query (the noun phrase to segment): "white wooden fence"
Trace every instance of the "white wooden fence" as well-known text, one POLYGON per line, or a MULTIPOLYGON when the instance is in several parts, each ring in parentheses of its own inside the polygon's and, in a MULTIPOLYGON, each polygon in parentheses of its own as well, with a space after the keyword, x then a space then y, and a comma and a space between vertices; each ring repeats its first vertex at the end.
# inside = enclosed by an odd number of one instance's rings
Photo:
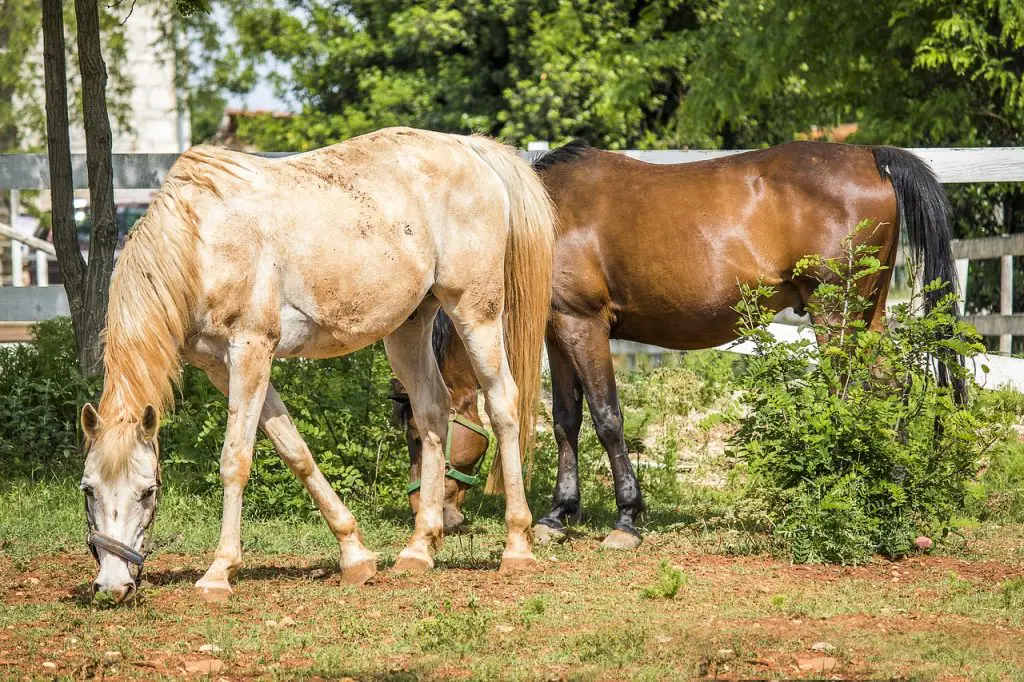
MULTIPOLYGON (((965 293, 970 260, 1001 258, 1001 282, 999 314, 970 315, 966 318, 984 335, 1000 335, 1000 352, 1008 354, 1013 335, 1024 335, 1024 316, 1012 312, 1012 285, 1013 257, 1024 256, 1024 234, 954 241, 953 252, 956 259, 961 291, 965 293)), ((1024 147, 1003 148, 909 149, 930 164, 941 183, 1024 182, 1024 147)), ((113 158, 114 186, 118 189, 157 189, 177 156, 173 154, 115 154, 113 158)), ((48 157, 41 154, 20 155, 0 155, 0 188, 12 189, 12 209, 16 208, 18 190, 49 189, 48 157)), ((657 164, 693 162, 735 154, 740 151, 702 150, 630 150, 623 153, 634 158, 657 164)), ((1007 383, 1024 392, 1024 360, 992 356, 984 361, 992 369, 987 379, 979 373, 979 382, 993 387, 1007 383)), ((0 225, 0 235, 24 242, 35 252, 36 282, 46 284, 47 258, 53 255, 52 244, 18 235, 6 225, 0 225)), ((88 188, 85 155, 73 155, 72 163, 75 189, 88 188)), ((664 350, 616 341, 616 349, 622 352, 660 353, 664 350)), ((770 330, 785 337, 810 332, 790 325, 773 324, 770 330)), ((11 255, 13 272, 20 273, 24 267, 20 249, 14 248, 11 255)), ((529 151, 522 153, 530 160, 547 147, 546 143, 531 143, 529 151)), ((0 335, 4 324, 12 322, 0 295, 0 335)), ((733 351, 744 352, 745 348, 741 345, 730 347, 733 351)), ((23 283, 15 276, 15 287, 23 283)))

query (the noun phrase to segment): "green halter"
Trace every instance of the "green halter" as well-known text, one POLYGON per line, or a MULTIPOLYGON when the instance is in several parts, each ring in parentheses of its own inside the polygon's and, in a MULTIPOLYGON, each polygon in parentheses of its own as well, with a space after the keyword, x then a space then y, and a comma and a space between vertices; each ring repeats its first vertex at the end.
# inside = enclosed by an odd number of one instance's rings
MULTIPOLYGON (((473 487, 481 482, 478 473, 483 457, 477 462, 472 475, 464 473, 452 467, 451 462, 451 453, 453 434, 452 424, 456 423, 477 433, 482 436, 490 443, 490 434, 485 428, 463 417, 454 410, 450 411, 444 455, 446 467, 446 476, 473 487)), ((421 479, 416 479, 407 486, 407 494, 411 494, 421 489, 421 479)))

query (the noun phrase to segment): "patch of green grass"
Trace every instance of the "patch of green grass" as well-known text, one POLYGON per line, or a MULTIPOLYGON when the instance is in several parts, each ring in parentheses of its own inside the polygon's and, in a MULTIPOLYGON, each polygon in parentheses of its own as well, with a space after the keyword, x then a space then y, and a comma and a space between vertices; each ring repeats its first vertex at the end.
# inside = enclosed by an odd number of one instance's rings
POLYGON ((1024 609, 1024 576, 1019 577, 1007 580, 1000 586, 1003 607, 1008 610, 1019 610, 1024 609))
POLYGON ((596 664, 621 669, 643 658, 645 653, 648 636, 646 631, 639 627, 628 627, 621 630, 609 630, 585 633, 576 639, 574 649, 580 661, 589 664, 596 664))
POLYGON ((416 640, 423 651, 453 654, 461 657, 468 656, 486 640, 493 614, 479 606, 475 599, 471 597, 465 609, 455 610, 449 602, 444 603, 436 613, 421 620, 416 629, 416 640))
POLYGON ((667 561, 662 561, 659 568, 659 578, 656 584, 646 588, 642 592, 642 596, 647 599, 670 599, 674 598, 682 586, 686 584, 688 578, 683 571, 670 565, 667 561))

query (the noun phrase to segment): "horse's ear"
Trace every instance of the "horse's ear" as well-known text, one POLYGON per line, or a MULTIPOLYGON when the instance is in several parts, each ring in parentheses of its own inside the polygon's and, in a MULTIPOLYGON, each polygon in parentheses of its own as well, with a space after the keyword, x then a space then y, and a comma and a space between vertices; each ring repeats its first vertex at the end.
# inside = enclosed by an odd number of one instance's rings
POLYGON ((86 403, 82 409, 81 416, 81 422, 83 430, 86 436, 91 439, 95 438, 101 426, 101 421, 99 416, 95 409, 90 403, 86 403))
POLYGON ((151 405, 147 405, 143 413, 140 425, 140 436, 144 442, 148 442, 152 440, 156 437, 159 425, 159 419, 155 408, 151 405))

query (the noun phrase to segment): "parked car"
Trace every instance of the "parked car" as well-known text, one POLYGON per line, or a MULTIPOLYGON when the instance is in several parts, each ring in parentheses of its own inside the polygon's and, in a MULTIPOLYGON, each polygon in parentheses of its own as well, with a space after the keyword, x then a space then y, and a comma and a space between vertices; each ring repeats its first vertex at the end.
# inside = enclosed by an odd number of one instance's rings
MULTIPOLYGON (((131 228, 146 212, 149 204, 141 203, 116 205, 116 218, 118 226, 118 243, 115 253, 115 257, 119 254, 127 234, 131 228)), ((75 220, 78 239, 83 256, 87 258, 91 237, 92 225, 88 199, 75 199, 75 220)))
MULTIPOLYGON (((127 235, 132 226, 144 215, 148 207, 147 203, 127 203, 116 206, 116 217, 118 228, 118 241, 115 251, 115 259, 119 256, 127 235)), ((83 256, 87 261, 91 238, 92 225, 88 200, 83 198, 75 198, 74 203, 74 216, 79 245, 83 256)), ((48 266, 49 284, 58 284, 62 282, 58 266, 55 258, 50 256, 48 266)), ((52 234, 49 239, 52 243, 52 234)))

